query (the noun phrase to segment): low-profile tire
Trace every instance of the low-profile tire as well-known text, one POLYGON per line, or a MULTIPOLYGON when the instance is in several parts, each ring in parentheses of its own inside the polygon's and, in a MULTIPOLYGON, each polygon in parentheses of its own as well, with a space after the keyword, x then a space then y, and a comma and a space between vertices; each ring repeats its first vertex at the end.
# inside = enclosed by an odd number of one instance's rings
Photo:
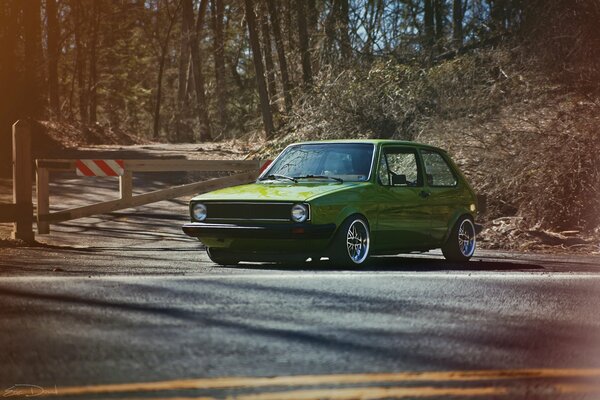
POLYGON ((476 230, 472 219, 467 216, 462 216, 453 227, 448 239, 442 248, 442 252, 445 258, 450 261, 456 261, 461 262, 468 261, 474 254, 476 247, 476 230))
POLYGON ((368 222, 361 216, 356 215, 348 218, 344 222, 340 227, 332 244, 331 259, 334 265, 348 267, 359 267, 365 265, 370 255, 370 231, 368 222))
POLYGON ((207 248, 206 250, 207 254, 211 261, 217 264, 225 266, 226 265, 235 265, 239 263, 239 259, 238 259, 231 255, 228 251, 223 249, 207 248))

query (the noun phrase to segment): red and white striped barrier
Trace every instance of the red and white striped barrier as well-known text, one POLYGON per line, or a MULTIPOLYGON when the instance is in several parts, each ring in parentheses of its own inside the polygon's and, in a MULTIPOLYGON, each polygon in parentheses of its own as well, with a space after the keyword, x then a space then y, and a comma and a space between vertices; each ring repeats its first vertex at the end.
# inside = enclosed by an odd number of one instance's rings
POLYGON ((76 161, 76 173, 80 176, 122 176, 124 173, 124 160, 90 160, 82 159, 76 161))

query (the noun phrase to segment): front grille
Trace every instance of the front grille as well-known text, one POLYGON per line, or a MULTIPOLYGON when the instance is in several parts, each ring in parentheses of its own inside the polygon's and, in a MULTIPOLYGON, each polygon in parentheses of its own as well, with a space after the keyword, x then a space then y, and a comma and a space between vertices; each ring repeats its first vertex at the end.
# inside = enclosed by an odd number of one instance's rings
POLYGON ((287 203, 233 202, 205 202, 207 209, 207 216, 206 221, 239 221, 250 220, 273 221, 290 221, 291 215, 291 209, 294 203, 287 203))

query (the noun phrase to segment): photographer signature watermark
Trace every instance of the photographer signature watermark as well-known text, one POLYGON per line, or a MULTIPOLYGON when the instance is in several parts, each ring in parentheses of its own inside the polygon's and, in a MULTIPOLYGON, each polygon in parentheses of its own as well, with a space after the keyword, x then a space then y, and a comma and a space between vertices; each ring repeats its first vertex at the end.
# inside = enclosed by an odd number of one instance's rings
POLYGON ((47 388, 42 386, 30 384, 15 384, 10 387, 3 390, 1 396, 4 398, 27 398, 43 396, 48 395, 54 395, 58 394, 56 386, 52 388, 47 388))

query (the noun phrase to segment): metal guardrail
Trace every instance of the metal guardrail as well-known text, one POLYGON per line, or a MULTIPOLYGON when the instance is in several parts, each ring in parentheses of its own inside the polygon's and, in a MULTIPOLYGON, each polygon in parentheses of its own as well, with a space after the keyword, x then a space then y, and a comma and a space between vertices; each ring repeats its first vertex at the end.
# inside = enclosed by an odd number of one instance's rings
POLYGON ((29 121, 23 120, 16 122, 13 126, 13 204, 0 205, 0 222, 14 222, 12 237, 30 242, 34 239, 33 222, 37 222, 38 234, 46 234, 50 232, 50 224, 139 206, 169 199, 190 195, 254 181, 259 173, 261 162, 257 160, 192 160, 170 159, 146 160, 122 160, 123 170, 119 178, 119 198, 117 199, 50 213, 50 200, 49 185, 51 172, 71 172, 75 175, 77 159, 40 159, 35 162, 36 189, 37 205, 35 215, 32 200, 32 178, 31 125, 29 121), (230 176, 186 184, 135 195, 133 193, 133 173, 140 172, 177 172, 175 171, 239 172, 230 176))
POLYGON ((119 198, 90 205, 54 212, 50 212, 49 176, 51 171, 74 172, 77 160, 36 160, 37 225, 39 234, 46 234, 50 231, 49 224, 87 217, 98 214, 108 213, 174 198, 200 193, 254 181, 257 177, 260 166, 260 161, 197 160, 123 160, 124 172, 119 178, 119 198), (133 196, 133 172, 172 172, 174 171, 245 171, 230 176, 171 187, 133 196))

